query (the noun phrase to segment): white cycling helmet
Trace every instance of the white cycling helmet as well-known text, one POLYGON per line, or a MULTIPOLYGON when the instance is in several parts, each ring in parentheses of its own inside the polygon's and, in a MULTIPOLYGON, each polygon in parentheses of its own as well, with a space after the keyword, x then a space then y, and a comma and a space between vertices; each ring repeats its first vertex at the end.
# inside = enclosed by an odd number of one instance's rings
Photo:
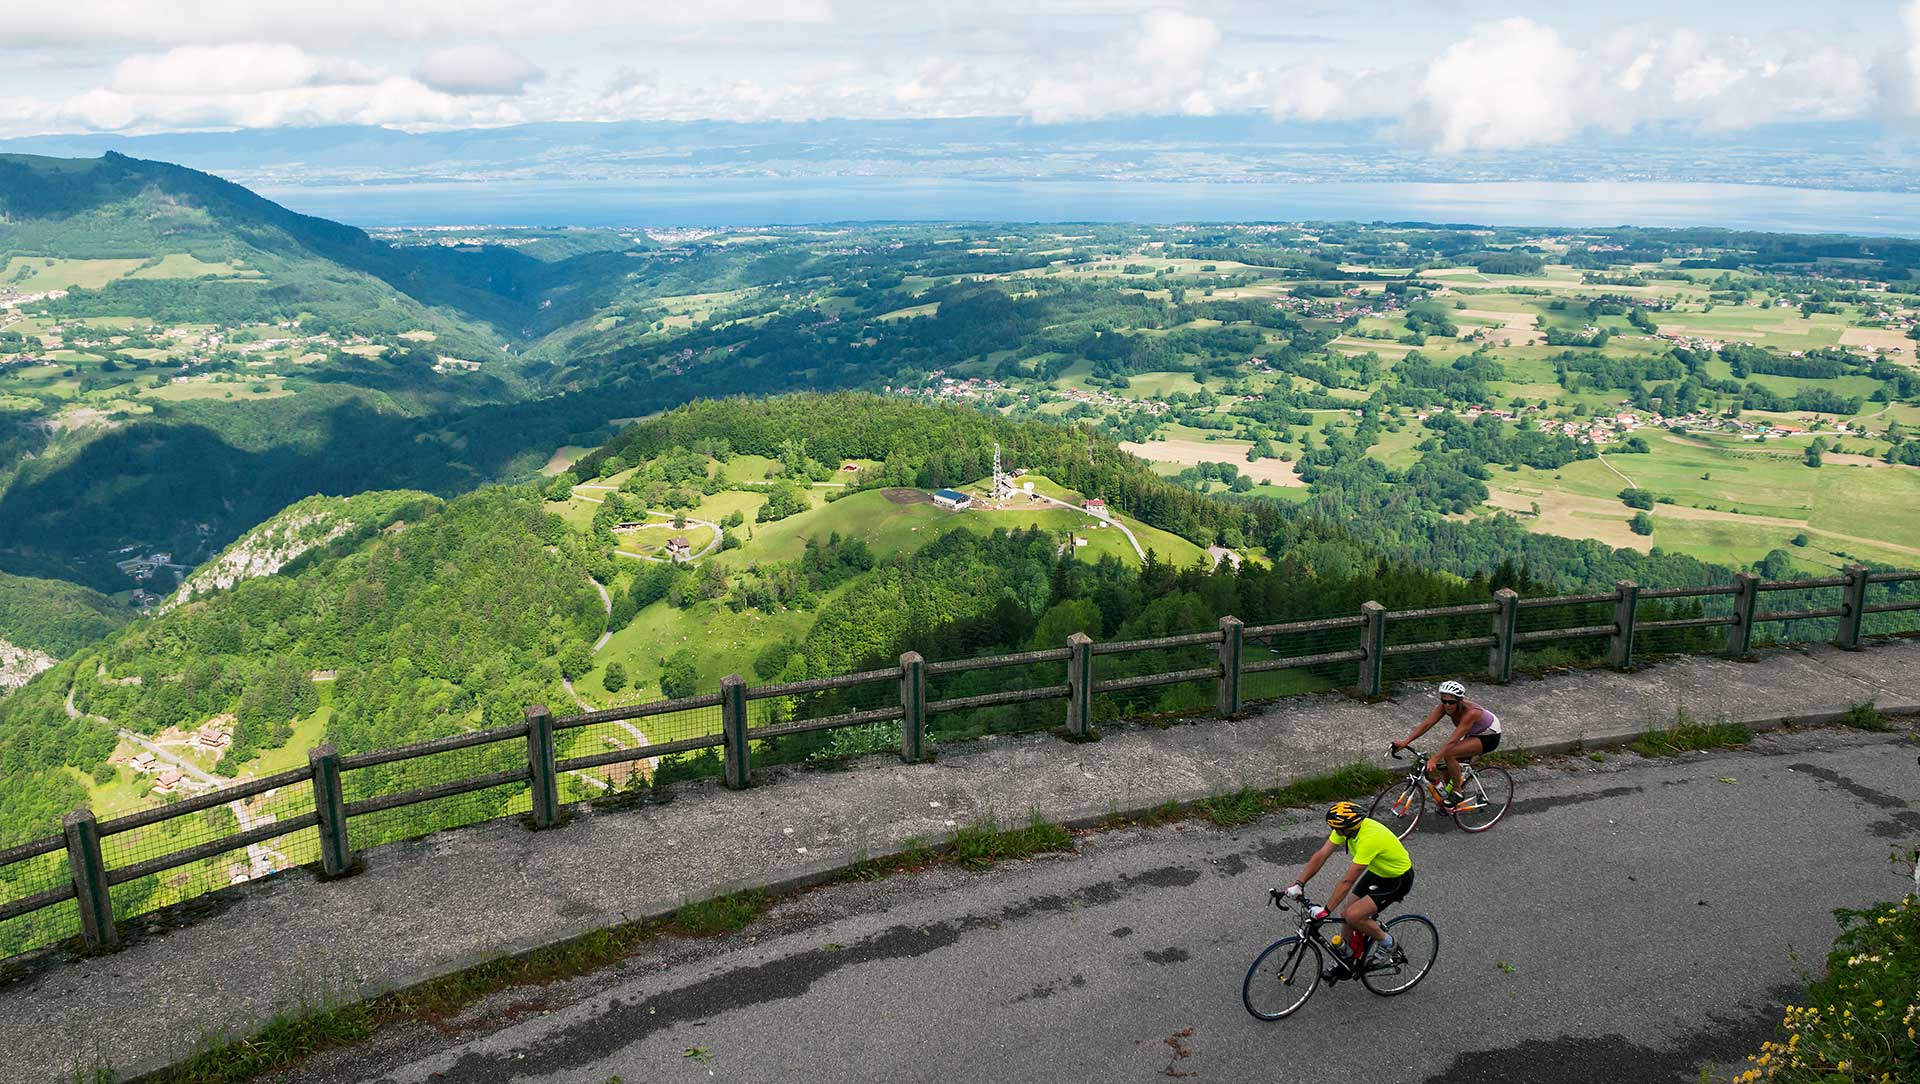
POLYGON ((1466 691, 1463 684, 1454 680, 1447 680, 1440 685, 1438 691, 1440 696, 1464 697, 1466 691))

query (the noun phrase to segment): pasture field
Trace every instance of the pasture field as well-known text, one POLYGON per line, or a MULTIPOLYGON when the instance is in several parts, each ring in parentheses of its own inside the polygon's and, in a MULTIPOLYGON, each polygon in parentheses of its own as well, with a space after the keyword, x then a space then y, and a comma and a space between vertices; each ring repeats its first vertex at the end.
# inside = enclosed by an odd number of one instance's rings
POLYGON ((555 450, 541 470, 542 475, 548 477, 556 476, 569 468, 573 463, 593 449, 585 446, 566 445, 555 450))
POLYGON ((139 394, 144 398, 169 402, 179 402, 214 399, 259 400, 275 398, 293 394, 285 385, 284 378, 270 377, 246 378, 234 381, 197 379, 179 382, 170 382, 143 390, 139 394), (256 391, 256 386, 263 386, 268 390, 256 391))
POLYGON ((1120 445, 1124 450, 1152 462, 1188 466, 1206 462, 1224 462, 1233 464, 1241 474, 1251 477, 1257 482, 1280 486, 1303 486, 1291 463, 1269 458, 1248 462, 1245 455, 1252 446, 1252 442, 1224 439, 1214 442, 1208 442, 1177 438, 1147 442, 1124 442, 1120 445))
POLYGON ((263 279, 264 275, 256 269, 248 268, 229 261, 207 262, 185 253, 173 253, 161 257, 150 266, 142 266, 127 276, 133 279, 194 279, 206 277, 226 278, 263 279))
POLYGON ((144 259, 74 259, 17 256, 9 259, 4 268, 0 268, 0 283, 8 284, 24 293, 31 293, 78 288, 97 289, 138 269, 148 262, 144 259))

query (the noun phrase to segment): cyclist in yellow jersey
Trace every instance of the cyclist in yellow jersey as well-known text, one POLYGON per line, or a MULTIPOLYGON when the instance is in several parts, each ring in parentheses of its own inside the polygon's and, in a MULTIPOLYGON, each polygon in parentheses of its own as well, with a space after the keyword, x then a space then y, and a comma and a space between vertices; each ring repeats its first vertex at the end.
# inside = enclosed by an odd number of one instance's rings
POLYGON ((1410 855, 1390 828, 1369 817, 1353 802, 1343 801, 1330 805, 1325 817, 1332 831, 1328 839, 1308 861, 1298 880, 1285 891, 1288 896, 1298 899, 1304 895, 1304 885, 1314 877, 1337 848, 1345 847, 1353 863, 1330 895, 1324 908, 1316 908, 1315 917, 1323 917, 1339 906, 1351 889, 1354 897, 1341 913, 1345 935, 1350 939, 1358 932, 1370 939, 1369 958, 1389 956, 1397 946, 1376 919, 1379 912, 1408 895, 1414 880, 1410 855))

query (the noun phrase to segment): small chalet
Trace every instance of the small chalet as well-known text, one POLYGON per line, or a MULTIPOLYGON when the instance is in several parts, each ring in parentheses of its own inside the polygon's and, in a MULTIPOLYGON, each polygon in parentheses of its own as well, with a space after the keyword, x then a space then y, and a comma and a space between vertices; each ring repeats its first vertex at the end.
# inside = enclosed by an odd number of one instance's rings
POLYGON ((167 769, 158 775, 156 784, 153 789, 155 793, 163 794, 169 794, 180 788, 183 777, 181 772, 176 769, 167 769))
POLYGON ((687 561, 691 555, 690 541, 684 536, 675 536, 668 539, 666 546, 666 551, 670 560, 677 563, 687 561))
POLYGON ((1084 510, 1096 515, 1105 515, 1107 511, 1107 504, 1103 498, 1089 498, 1084 501, 1082 506, 1084 510))

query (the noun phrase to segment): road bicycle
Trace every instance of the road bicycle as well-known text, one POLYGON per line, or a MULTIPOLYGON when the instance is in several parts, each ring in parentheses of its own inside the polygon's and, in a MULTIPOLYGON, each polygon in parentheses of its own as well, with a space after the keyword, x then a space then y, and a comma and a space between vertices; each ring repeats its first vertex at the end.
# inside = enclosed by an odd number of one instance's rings
MULTIPOLYGON (((1358 945, 1337 944, 1322 932, 1327 923, 1340 921, 1337 916, 1314 918, 1314 905, 1303 895, 1293 902, 1299 911, 1297 932, 1268 946, 1253 961, 1243 983, 1243 1002, 1250 1015, 1267 1022, 1287 1017, 1304 1005, 1323 980, 1330 986, 1346 979, 1358 979, 1368 990, 1382 997, 1405 993, 1425 977, 1437 957, 1439 942, 1437 930, 1427 915, 1405 914, 1382 923, 1394 940, 1394 947, 1381 957, 1366 958, 1366 937, 1355 934, 1358 945)), ((1283 912, 1290 912, 1289 898, 1279 889, 1269 889, 1269 900, 1283 912)))
MULTIPOLYGON (((1413 765, 1405 778, 1390 785, 1374 798, 1367 815, 1389 827, 1402 840, 1420 823, 1430 794, 1438 810, 1451 816, 1461 830, 1471 833, 1485 832, 1499 822, 1511 807, 1514 788, 1512 777, 1505 768, 1495 765, 1476 766, 1470 761, 1461 762, 1462 784, 1455 803, 1448 804, 1437 782, 1429 778, 1424 770, 1426 757, 1410 746, 1405 750, 1412 754, 1413 765)), ((1396 748, 1390 753, 1395 760, 1401 759, 1401 750, 1396 748)))

